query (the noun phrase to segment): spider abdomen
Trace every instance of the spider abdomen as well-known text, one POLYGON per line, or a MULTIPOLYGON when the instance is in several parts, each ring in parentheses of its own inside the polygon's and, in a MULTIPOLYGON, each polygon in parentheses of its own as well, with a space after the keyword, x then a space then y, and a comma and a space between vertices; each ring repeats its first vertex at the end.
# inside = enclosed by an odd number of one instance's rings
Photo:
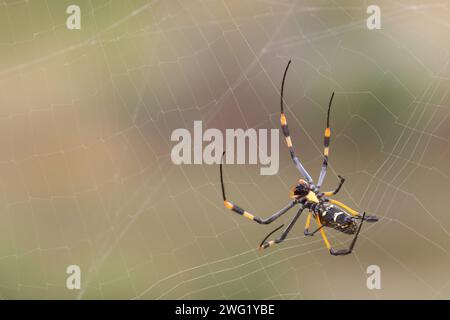
POLYGON ((353 217, 342 209, 338 207, 332 205, 323 206, 319 207, 317 213, 319 216, 321 223, 328 227, 333 228, 341 232, 348 234, 354 234, 357 230, 357 225, 353 217))

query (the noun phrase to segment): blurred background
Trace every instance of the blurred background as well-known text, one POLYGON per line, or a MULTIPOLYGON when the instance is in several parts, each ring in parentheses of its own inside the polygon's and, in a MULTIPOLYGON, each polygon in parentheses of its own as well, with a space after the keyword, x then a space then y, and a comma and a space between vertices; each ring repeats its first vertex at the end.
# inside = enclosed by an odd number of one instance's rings
MULTIPOLYGON (((4 299, 32 298, 43 299, 363 299, 450 298, 450 213, 448 207, 450 184, 450 95, 449 36, 450 4, 445 1, 282 1, 260 0, 256 1, 42 0, 0 0, 0 297, 4 299), (279 93, 283 71, 289 59, 293 59, 285 87, 286 110, 292 138, 300 159, 316 179, 321 168, 326 111, 331 92, 335 90, 329 170, 323 187, 330 190, 338 184, 338 173, 347 179, 337 199, 361 211, 379 215, 379 223, 365 224, 354 254, 344 257, 331 257, 319 236, 303 237, 304 214, 284 243, 261 253, 256 249, 264 235, 293 216, 294 210, 271 226, 259 226, 225 209, 221 200, 218 165, 173 165, 170 158, 172 130, 182 127, 192 131, 194 120, 203 120, 203 128, 279 128, 279 93), (81 266, 81 290, 66 289, 66 266, 74 264, 81 266), (381 30, 366 29, 367 8, 371 3, 381 6, 381 30), (81 30, 66 29, 67 7, 73 3, 81 7, 81 30), (377 264, 381 270, 381 290, 368 290, 366 267, 377 264)), ((224 169, 228 198, 253 213, 266 217, 287 204, 289 188, 300 177, 280 137, 280 169, 276 176, 260 176, 258 165, 227 165, 224 169)), ((352 237, 328 232, 331 242, 340 249, 348 244, 352 237)))

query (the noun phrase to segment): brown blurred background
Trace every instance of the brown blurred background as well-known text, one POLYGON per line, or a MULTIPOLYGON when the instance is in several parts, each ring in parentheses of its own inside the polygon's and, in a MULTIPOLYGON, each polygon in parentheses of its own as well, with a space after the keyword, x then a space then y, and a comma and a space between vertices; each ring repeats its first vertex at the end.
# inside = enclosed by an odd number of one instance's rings
MULTIPOLYGON (((6 299, 29 298, 219 299, 311 299, 450 298, 450 215, 447 198, 450 190, 450 95, 449 36, 450 4, 443 1, 231 1, 19 0, 0 2, 0 297, 6 299), (222 204, 217 166, 197 165, 174 166, 170 159, 172 130, 183 127, 192 130, 194 120, 202 120, 204 128, 279 128, 279 90, 282 74, 289 58, 293 61, 287 78, 285 95, 292 139, 302 161, 316 179, 320 169, 326 109, 331 92, 335 91, 329 171, 323 187, 327 189, 337 186, 339 173, 347 179, 338 199, 357 209, 381 216, 377 224, 365 224, 354 255, 343 257, 330 257, 319 236, 304 238, 303 231, 305 216, 301 218, 285 243, 260 254, 256 248, 263 237, 281 222, 263 228, 226 210, 222 204), (81 266, 81 291, 66 289, 66 266, 73 264, 81 266), (66 9, 71 3, 81 6, 81 30, 66 29, 66 9), (377 264, 381 269, 381 290, 366 289, 366 267, 377 264), (366 29, 367 5, 380 5, 382 30, 366 29)), ((259 165, 226 165, 225 178, 229 197, 245 209, 266 217, 288 202, 288 189, 299 177, 284 143, 280 140, 280 171, 274 176, 259 176, 259 165)), ((331 241, 338 247, 346 246, 351 238, 330 232, 331 241)), ((280 220, 287 222, 293 211, 280 220)))

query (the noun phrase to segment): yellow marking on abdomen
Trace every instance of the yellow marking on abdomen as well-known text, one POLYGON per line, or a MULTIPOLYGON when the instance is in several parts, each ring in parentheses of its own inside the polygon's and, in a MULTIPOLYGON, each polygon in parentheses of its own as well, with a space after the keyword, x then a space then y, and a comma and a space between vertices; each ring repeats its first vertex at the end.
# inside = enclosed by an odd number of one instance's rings
POLYGON ((327 127, 325 130, 325 137, 329 138, 331 134, 331 132, 330 128, 327 127))

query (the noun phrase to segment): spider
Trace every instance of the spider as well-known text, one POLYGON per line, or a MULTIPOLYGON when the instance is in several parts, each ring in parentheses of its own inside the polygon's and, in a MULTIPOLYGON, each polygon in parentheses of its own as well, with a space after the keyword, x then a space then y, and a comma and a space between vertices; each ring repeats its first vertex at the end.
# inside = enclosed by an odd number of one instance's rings
POLYGON ((350 254, 354 247, 361 229, 363 221, 374 222, 378 221, 378 216, 361 214, 342 203, 336 200, 331 198, 338 193, 344 183, 345 179, 339 175, 340 183, 334 191, 322 192, 320 188, 327 172, 330 137, 331 133, 330 124, 330 112, 334 94, 333 92, 330 99, 328 109, 326 127, 324 135, 324 145, 323 162, 317 183, 315 185, 313 180, 296 155, 293 146, 288 128, 286 116, 284 112, 284 85, 286 77, 291 61, 289 61, 284 72, 281 88, 281 96, 280 103, 281 113, 280 120, 283 133, 293 162, 303 177, 290 189, 290 201, 284 208, 267 218, 263 218, 256 216, 227 200, 225 194, 222 171, 224 152, 222 156, 222 160, 220 164, 220 176, 223 200, 225 207, 259 224, 270 224, 298 204, 299 209, 288 225, 282 232, 280 236, 274 240, 266 241, 270 236, 285 225, 282 225, 271 232, 262 240, 259 249, 265 249, 284 241, 303 211, 309 210, 304 231, 304 236, 313 236, 316 232, 320 231, 324 243, 331 255, 337 256, 350 254), (332 228, 345 234, 354 235, 353 239, 348 248, 337 250, 333 248, 325 233, 324 227, 332 228), (316 220, 318 227, 310 233, 309 229, 312 219, 316 220), (355 222, 360 219, 359 227, 355 222))

